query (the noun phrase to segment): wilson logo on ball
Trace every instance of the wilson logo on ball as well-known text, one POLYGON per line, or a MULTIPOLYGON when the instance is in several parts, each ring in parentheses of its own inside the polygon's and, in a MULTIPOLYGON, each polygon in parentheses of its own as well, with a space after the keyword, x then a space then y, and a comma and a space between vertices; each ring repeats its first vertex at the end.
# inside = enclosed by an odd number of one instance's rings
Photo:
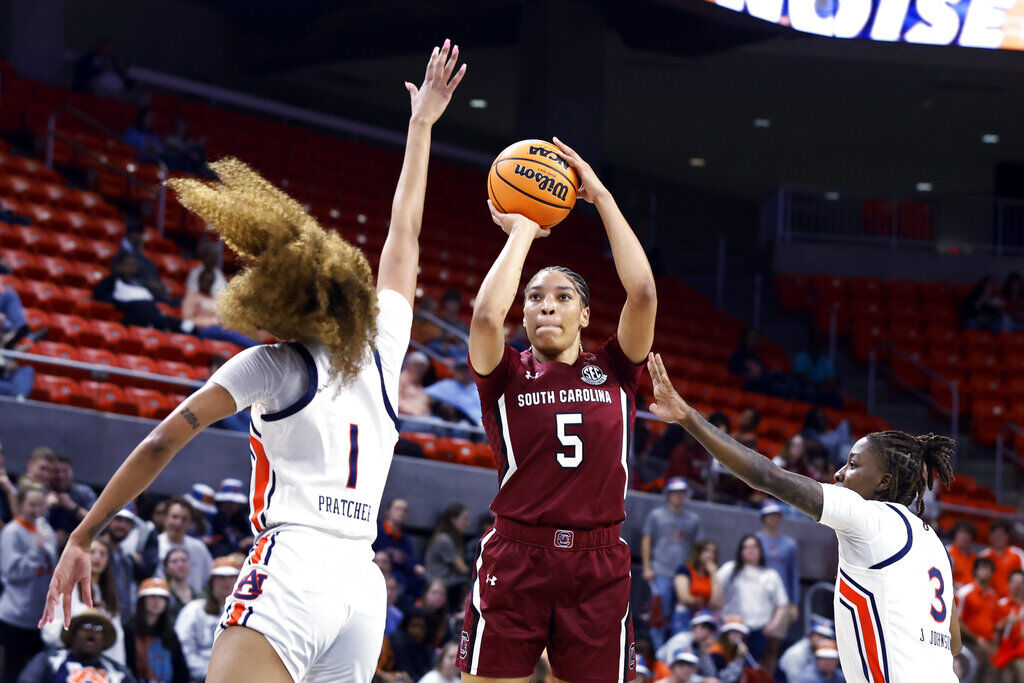
POLYGON ((514 169, 514 173, 536 181, 539 190, 548 192, 553 196, 560 200, 565 200, 568 192, 568 185, 564 183, 558 182, 555 178, 525 167, 517 163, 514 169))

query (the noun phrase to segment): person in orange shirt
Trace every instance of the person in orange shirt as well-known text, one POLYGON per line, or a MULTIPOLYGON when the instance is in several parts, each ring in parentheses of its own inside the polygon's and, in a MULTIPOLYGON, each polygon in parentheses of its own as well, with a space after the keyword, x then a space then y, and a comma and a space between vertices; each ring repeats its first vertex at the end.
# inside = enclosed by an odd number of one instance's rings
MULTIPOLYGON (((998 603, 1000 598, 990 583, 995 564, 989 558, 976 558, 973 567, 973 581, 962 586, 956 593, 960 619, 961 635, 976 656, 982 670, 995 651, 995 625, 1002 617, 998 603)), ((978 680, 984 680, 981 675, 978 680)))
POLYGON ((991 661, 992 665, 1003 672, 1002 681, 1024 681, 1024 571, 1018 569, 1011 572, 1008 581, 1009 595, 999 600, 1000 619, 995 625, 995 631, 1003 636, 991 661))
POLYGON ((954 525, 952 530, 953 542, 946 547, 951 561, 954 587, 957 591, 963 586, 971 582, 974 565, 977 555, 974 551, 973 546, 977 536, 977 529, 971 521, 961 520, 954 525))
POLYGON ((1015 570, 1024 569, 1024 551, 1017 547, 1009 544, 1011 531, 1011 525, 1007 520, 999 519, 991 523, 989 534, 990 546, 983 551, 979 556, 991 559, 996 567, 991 582, 994 589, 1002 596, 1008 595, 1008 583, 1009 575, 1015 570))

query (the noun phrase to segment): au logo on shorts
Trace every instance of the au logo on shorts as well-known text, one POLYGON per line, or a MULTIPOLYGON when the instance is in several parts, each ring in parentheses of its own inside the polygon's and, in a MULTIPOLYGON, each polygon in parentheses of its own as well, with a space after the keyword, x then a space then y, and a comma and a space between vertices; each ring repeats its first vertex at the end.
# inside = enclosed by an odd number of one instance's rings
POLYGON ((268 575, 259 573, 254 569, 238 584, 233 594, 237 598, 243 600, 251 600, 259 597, 263 591, 263 585, 266 580, 268 575))
POLYGON ((607 379, 607 375, 600 367, 593 365, 587 365, 582 370, 582 380, 588 384, 596 386, 604 383, 607 379))
POLYGON ((459 653, 460 659, 466 659, 468 654, 469 635, 466 631, 462 631, 461 636, 459 653))
POLYGON ((567 530, 559 530, 555 532, 554 543, 555 547, 562 548, 572 548, 574 539, 574 532, 567 530))

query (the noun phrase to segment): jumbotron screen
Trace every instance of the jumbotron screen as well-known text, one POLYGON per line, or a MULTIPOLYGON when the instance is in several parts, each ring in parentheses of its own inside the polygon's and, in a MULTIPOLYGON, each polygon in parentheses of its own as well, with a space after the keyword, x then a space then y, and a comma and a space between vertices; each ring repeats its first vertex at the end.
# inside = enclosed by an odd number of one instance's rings
POLYGON ((958 2, 943 0, 707 0, 716 5, 804 32, 838 38, 859 38, 893 42, 900 41, 919 44, 950 45, 978 48, 1024 50, 1024 0, 962 0, 958 2))

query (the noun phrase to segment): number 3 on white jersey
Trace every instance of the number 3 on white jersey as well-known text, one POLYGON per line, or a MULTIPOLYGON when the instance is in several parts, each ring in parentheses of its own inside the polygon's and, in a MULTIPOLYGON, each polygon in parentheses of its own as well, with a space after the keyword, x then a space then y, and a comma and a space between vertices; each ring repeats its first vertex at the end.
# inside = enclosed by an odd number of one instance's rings
POLYGON ((558 439, 563 446, 572 449, 572 453, 560 451, 556 453, 556 460, 561 467, 568 469, 574 469, 579 467, 583 460, 583 440, 579 435, 566 432, 567 426, 583 425, 583 415, 579 412, 555 414, 558 439))

